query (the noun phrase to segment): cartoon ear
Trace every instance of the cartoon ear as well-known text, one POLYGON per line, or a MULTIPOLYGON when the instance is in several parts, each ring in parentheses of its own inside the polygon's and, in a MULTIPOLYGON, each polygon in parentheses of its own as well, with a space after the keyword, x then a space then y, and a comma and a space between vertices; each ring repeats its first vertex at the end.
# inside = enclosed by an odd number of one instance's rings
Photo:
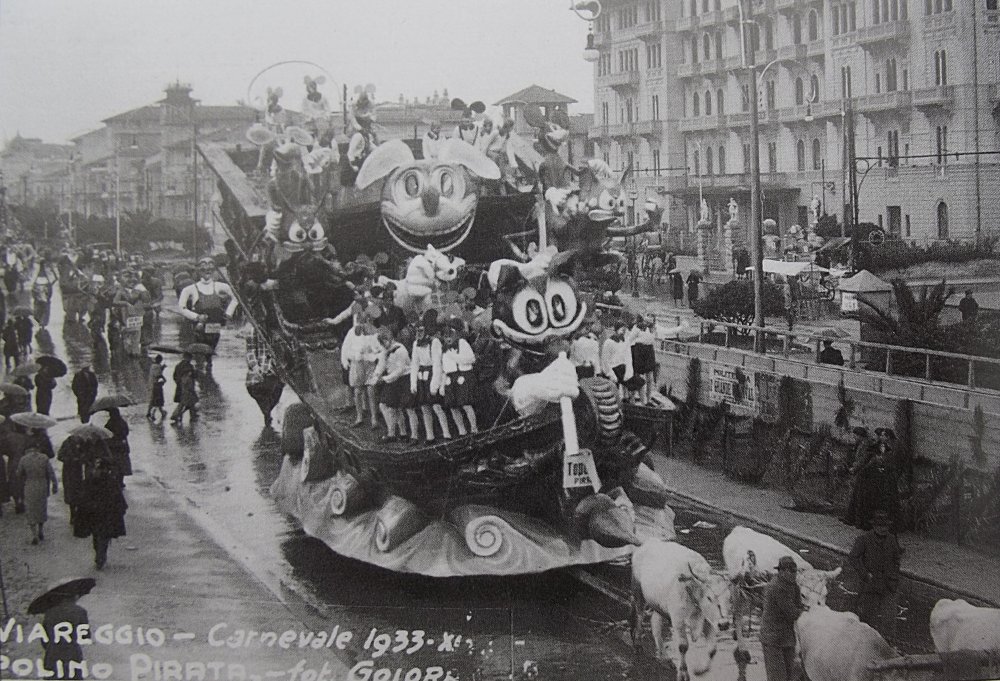
POLYGON ((443 141, 439 150, 438 159, 442 162, 461 165, 471 173, 483 179, 498 180, 501 176, 500 170, 496 163, 487 157, 481 151, 458 139, 452 138, 443 141))
POLYGON ((533 104, 526 104, 523 109, 524 120, 532 127, 541 128, 545 127, 546 123, 545 118, 538 106, 533 104))
POLYGON ((589 159, 587 162, 587 167, 591 172, 594 178, 605 188, 614 188, 620 184, 619 180, 609 164, 602 159, 589 159))
POLYGON ((481 114, 485 112, 486 108, 484 103, 481 101, 475 101, 470 104, 468 108, 473 112, 477 114, 481 114))
POLYGON ((499 270, 494 290, 498 292, 516 290, 524 285, 527 281, 523 276, 518 267, 510 265, 502 265, 499 270))
POLYGON ((282 87, 279 86, 273 90, 273 95, 274 93, 275 97, 280 98, 283 96, 283 91, 282 87))
POLYGON ((467 107, 463 100, 459 98, 454 98, 451 102, 451 109, 459 111, 464 111, 467 107))
POLYGON ((412 151, 402 140, 391 140, 376 147, 375 149, 362 165, 355 182, 356 188, 363 189, 380 179, 384 178, 401 165, 411 163, 415 160, 412 151))
POLYGON ((630 178, 633 172, 633 167, 631 162, 623 171, 619 179, 618 184, 623 184, 627 182, 630 178))
POLYGON ((316 85, 321 85, 325 83, 326 79, 324 75, 320 75, 314 79, 312 79, 314 83, 318 84, 316 85))

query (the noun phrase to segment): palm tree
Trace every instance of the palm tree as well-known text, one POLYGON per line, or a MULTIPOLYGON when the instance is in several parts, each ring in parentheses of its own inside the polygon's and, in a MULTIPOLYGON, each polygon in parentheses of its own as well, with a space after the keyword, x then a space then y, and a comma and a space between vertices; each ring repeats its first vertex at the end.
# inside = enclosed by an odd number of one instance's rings
MULTIPOLYGON (((923 286, 918 297, 904 280, 898 278, 891 281, 897 308, 895 315, 878 307, 860 295, 859 300, 865 307, 859 309, 858 316, 862 324, 869 329, 875 342, 891 345, 955 352, 960 340, 945 331, 940 322, 940 316, 944 309, 948 298, 954 294, 954 289, 949 289, 944 279, 929 289, 923 286)), ((892 358, 893 373, 905 375, 924 375, 926 368, 923 354, 895 353, 892 358)), ((885 362, 885 353, 877 353, 876 362, 884 368, 885 362)), ((939 369, 944 367, 937 363, 939 369)))

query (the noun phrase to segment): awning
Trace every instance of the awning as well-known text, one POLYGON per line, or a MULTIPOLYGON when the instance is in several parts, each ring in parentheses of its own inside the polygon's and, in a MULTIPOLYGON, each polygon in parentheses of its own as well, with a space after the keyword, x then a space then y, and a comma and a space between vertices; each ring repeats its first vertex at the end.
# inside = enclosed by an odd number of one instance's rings
MULTIPOLYGON (((763 259, 763 269, 765 273, 772 274, 779 274, 785 276, 797 276, 805 272, 830 272, 827 268, 819 266, 812 262, 786 261, 767 259, 763 259)), ((749 271, 753 271, 753 266, 745 268, 749 271)))
POLYGON ((816 253, 836 249, 845 246, 851 242, 851 237, 833 237, 828 239, 825 244, 818 249, 817 248, 816 253))

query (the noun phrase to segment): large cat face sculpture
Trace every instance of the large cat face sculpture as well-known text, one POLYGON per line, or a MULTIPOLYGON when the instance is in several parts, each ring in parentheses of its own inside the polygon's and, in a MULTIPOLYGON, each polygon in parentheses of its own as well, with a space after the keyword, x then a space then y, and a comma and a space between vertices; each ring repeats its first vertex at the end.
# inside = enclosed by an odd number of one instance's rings
POLYGON ((416 160, 410 148, 400 140, 389 141, 377 147, 365 161, 355 181, 360 190, 384 178, 381 202, 382 219, 387 231, 400 246, 413 253, 422 253, 430 244, 440 251, 448 251, 463 242, 472 229, 478 200, 478 179, 499 180, 500 172, 498 166, 480 151, 458 140, 450 139, 441 142, 437 159, 416 160))

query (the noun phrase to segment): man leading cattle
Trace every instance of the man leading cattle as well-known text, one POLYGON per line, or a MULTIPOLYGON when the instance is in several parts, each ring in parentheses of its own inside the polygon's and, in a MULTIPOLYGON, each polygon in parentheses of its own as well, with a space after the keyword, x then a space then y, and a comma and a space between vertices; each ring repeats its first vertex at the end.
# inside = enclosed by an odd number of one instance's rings
POLYGON ((796 582, 797 564, 791 556, 782 556, 778 562, 777 573, 766 586, 760 632, 766 676, 767 681, 790 681, 795 678, 795 623, 803 608, 800 590, 796 582))
MULTIPOLYGON (((227 319, 231 319, 238 304, 229 285, 215 280, 216 266, 212 258, 204 257, 199 260, 198 265, 199 281, 189 285, 181 291, 178 301, 179 313, 194 323, 194 342, 207 344, 214 351, 219 341, 222 327, 227 319)), ((206 369, 211 370, 212 355, 208 355, 206 369)))

